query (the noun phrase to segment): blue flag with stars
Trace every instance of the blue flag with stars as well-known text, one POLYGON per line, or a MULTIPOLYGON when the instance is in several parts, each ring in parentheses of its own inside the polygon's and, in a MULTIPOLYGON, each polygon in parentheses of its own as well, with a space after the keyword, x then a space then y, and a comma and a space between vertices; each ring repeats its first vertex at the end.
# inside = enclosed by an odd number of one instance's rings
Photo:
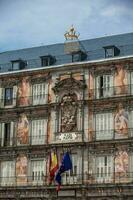
POLYGON ((61 174, 64 173, 64 172, 72 169, 72 162, 70 156, 68 152, 66 152, 63 157, 61 163, 61 164, 57 172, 55 178, 56 183, 57 181, 58 186, 57 191, 59 191, 61 184, 61 174))

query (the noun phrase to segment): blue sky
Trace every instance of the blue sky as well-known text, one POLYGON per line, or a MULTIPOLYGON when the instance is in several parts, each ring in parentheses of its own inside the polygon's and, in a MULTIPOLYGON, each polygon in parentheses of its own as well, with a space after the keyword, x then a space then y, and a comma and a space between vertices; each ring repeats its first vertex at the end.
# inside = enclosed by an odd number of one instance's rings
POLYGON ((119 34, 129 32, 133 32, 133 0, 0 0, 0 51, 5 51, 15 49, 25 48, 30 47, 64 42, 64 34, 67 29, 73 24, 78 32, 80 33, 80 39, 86 39, 104 36, 107 35, 119 34))

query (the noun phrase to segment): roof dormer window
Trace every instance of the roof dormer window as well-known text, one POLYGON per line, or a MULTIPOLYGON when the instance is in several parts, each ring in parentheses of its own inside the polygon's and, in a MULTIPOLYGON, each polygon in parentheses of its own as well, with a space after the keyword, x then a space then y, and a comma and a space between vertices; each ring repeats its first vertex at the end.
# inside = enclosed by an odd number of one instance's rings
POLYGON ((18 60, 11 61, 12 63, 12 69, 13 71, 25 69, 26 64, 27 63, 20 59, 18 60))
POLYGON ((45 56, 41 56, 40 59, 41 57, 41 65, 42 67, 46 66, 50 66, 50 65, 54 64, 55 60, 55 58, 53 56, 49 55, 45 56))
POLYGON ((105 50, 105 58, 110 58, 116 56, 118 56, 120 52, 120 50, 115 46, 107 46, 102 48, 106 49, 105 50))

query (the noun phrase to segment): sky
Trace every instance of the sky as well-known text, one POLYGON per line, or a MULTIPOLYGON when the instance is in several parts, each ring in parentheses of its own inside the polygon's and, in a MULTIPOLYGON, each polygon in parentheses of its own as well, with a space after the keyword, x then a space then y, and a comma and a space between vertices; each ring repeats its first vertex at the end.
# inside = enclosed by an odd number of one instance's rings
POLYGON ((133 0, 0 0, 0 52, 10 50, 19 49, 37 46, 46 45, 57 43, 61 43, 65 41, 64 34, 71 26, 73 24, 78 33, 80 33, 80 40, 89 39, 98 37, 102 37, 108 35, 120 34, 129 32, 133 32, 133 0))

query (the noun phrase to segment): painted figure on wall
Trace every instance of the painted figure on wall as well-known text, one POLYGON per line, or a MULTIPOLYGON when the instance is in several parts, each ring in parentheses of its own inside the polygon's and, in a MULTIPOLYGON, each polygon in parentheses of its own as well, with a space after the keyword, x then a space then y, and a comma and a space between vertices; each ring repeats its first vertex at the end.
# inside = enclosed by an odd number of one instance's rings
POLYGON ((115 116, 114 122, 115 124, 115 138, 119 138, 128 137, 128 114, 123 107, 124 106, 120 103, 119 103, 115 116))
POLYGON ((61 131, 64 132, 75 131, 77 127, 77 106, 76 102, 77 100, 77 96, 74 94, 70 94, 63 96, 61 104, 61 131))
POLYGON ((89 132, 88 130, 89 138, 88 136, 89 141, 92 141, 93 139, 93 135, 94 131, 93 126, 93 112, 92 111, 88 111, 89 113, 89 130, 88 128, 89 132))
POLYGON ((27 176, 28 164, 27 157, 25 155, 21 155, 17 157, 16 165, 16 169, 17 183, 20 184, 18 183, 22 184, 20 183, 26 183, 27 181, 27 176))
POLYGON ((20 144, 28 144, 28 140, 29 130, 29 123, 27 118, 25 114, 22 114, 19 119, 17 126, 17 132, 16 130, 17 136, 17 143, 20 144))
POLYGON ((127 83, 128 85, 127 78, 127 73, 125 69, 122 68, 124 67, 120 65, 116 65, 116 71, 114 79, 115 93, 117 95, 126 94, 128 91, 127 83))
POLYGON ((115 160, 115 180, 118 181, 127 181, 128 171, 128 153, 125 151, 119 150, 116 155, 115 160))
POLYGON ((92 74, 90 72, 89 77, 89 98, 92 99, 94 95, 94 79, 92 74))
POLYGON ((21 106, 28 106, 30 103, 30 98, 29 100, 30 92, 30 87, 29 82, 27 78, 23 78, 18 88, 18 105, 21 106))

